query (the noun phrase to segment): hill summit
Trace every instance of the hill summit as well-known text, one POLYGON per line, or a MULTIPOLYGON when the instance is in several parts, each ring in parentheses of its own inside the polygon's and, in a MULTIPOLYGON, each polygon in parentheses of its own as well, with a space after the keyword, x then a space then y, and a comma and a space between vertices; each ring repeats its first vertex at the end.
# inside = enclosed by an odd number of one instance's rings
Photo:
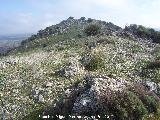
POLYGON ((160 34, 153 29, 138 25, 133 24, 124 28, 117 26, 110 22, 81 17, 80 19, 74 19, 72 16, 58 24, 50 26, 34 35, 23 41, 20 46, 9 51, 7 55, 0 58, 0 100, 1 108, 0 115, 4 119, 40 120, 44 117, 47 117, 51 119, 61 119, 58 117, 69 120, 72 119, 92 119, 139 120, 156 119, 160 117, 160 64, 160 39, 160 34))

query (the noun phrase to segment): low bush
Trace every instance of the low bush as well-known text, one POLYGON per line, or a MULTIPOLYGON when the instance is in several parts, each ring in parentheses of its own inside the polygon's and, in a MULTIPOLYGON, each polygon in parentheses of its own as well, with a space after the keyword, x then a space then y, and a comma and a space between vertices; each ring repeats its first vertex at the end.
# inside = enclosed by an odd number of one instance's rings
POLYGON ((147 68, 152 69, 156 69, 160 68, 160 60, 156 60, 158 61, 150 62, 147 66, 147 68))
POLYGON ((85 70, 92 71, 94 71, 104 67, 104 62, 103 58, 99 55, 87 55, 83 57, 81 61, 84 66, 85 70))
POLYGON ((160 43, 160 32, 158 31, 156 31, 152 28, 148 28, 144 26, 140 25, 132 24, 130 26, 126 26, 125 29, 126 30, 130 30, 128 31, 132 32, 138 36, 138 37, 150 39, 151 38, 152 39, 154 43, 160 43))
POLYGON ((145 96, 142 101, 143 101, 143 102, 147 108, 150 113, 157 113, 159 108, 159 104, 153 96, 151 96, 145 95, 145 96))
POLYGON ((106 108, 106 113, 108 113, 108 112, 114 116, 115 120, 129 120, 127 119, 134 120, 138 120, 144 118, 142 117, 148 114, 148 112, 146 108, 142 102, 138 97, 137 95, 132 92, 115 92, 117 93, 113 93, 112 96, 108 97, 109 96, 105 96, 101 99, 105 99, 106 103, 104 101, 103 104, 104 108, 106 108))
POLYGON ((84 30, 84 32, 85 32, 87 36, 94 36, 98 34, 99 32, 100 34, 100 31, 101 27, 99 25, 95 24, 91 24, 87 26, 84 30))
POLYGON ((113 39, 103 38, 99 40, 98 39, 97 44, 113 44, 114 46, 115 42, 113 39))
POLYGON ((154 60, 156 61, 143 61, 143 67, 142 67, 140 72, 139 73, 140 76, 143 80, 150 79, 150 81, 157 83, 159 83, 160 81, 160 61, 158 60, 154 60))
POLYGON ((90 23, 94 20, 90 18, 88 18, 87 22, 90 23))

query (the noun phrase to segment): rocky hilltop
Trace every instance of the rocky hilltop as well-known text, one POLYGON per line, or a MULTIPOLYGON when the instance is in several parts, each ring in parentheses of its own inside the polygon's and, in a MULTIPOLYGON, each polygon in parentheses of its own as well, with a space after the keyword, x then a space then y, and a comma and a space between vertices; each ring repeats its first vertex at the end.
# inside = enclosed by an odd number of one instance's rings
POLYGON ((76 19, 70 17, 66 20, 65 20, 60 23, 39 31, 38 33, 23 41, 20 46, 12 50, 5 56, 0 58, 0 105, 1 103, 0 116, 4 119, 41 120, 43 117, 53 119, 53 120, 62 118, 67 120, 74 119, 99 119, 122 120, 139 120, 158 119, 160 115, 160 56, 159 33, 153 29, 138 25, 133 24, 124 28, 117 26, 112 23, 99 20, 82 18, 76 19))
POLYGON ((43 38, 51 35, 53 36, 67 32, 71 27, 72 26, 76 26, 80 28, 78 29, 82 29, 87 25, 93 22, 95 23, 99 23, 97 24, 101 25, 102 29, 104 30, 103 33, 104 34, 110 33, 108 32, 111 31, 116 31, 114 32, 121 30, 122 30, 122 28, 113 24, 114 23, 108 22, 108 23, 104 21, 92 19, 90 18, 87 19, 87 21, 85 17, 81 17, 80 19, 74 19, 73 17, 69 17, 68 19, 63 21, 58 24, 54 25, 51 26, 46 28, 46 29, 38 31, 37 35, 33 35, 27 40, 33 40, 39 38, 43 38))
MULTIPOLYGON (((160 32, 153 30, 155 29, 149 28, 145 28, 144 26, 140 25, 132 24, 129 26, 127 26, 123 29, 120 27, 110 22, 107 22, 99 20, 92 19, 90 18, 86 19, 85 17, 81 17, 80 19, 74 19, 73 17, 69 17, 68 19, 63 21, 58 24, 50 26, 43 30, 37 31, 39 32, 35 35, 32 35, 28 40, 29 41, 36 39, 44 38, 51 35, 53 36, 67 32, 71 27, 76 26, 80 29, 84 29, 85 26, 91 23, 96 23, 100 25, 103 32, 102 31, 101 35, 111 35, 123 37, 130 37, 135 39, 141 38, 152 39, 154 43, 155 42, 159 43, 159 40, 160 36, 158 35, 158 40, 155 40, 156 34, 159 34, 159 33, 160 32)), ((27 40, 25 40, 24 42, 25 43, 27 40)))

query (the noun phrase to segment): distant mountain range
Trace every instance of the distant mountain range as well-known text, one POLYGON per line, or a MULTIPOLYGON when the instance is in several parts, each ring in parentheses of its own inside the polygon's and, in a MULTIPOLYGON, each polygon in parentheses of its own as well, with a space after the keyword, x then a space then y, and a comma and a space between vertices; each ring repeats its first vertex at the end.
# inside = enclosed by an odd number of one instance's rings
POLYGON ((19 34, 5 35, 0 35, 0 41, 3 40, 3 41, 6 40, 17 40, 15 41, 19 40, 23 40, 27 38, 33 34, 31 33, 27 34, 19 34))
POLYGON ((32 35, 33 34, 14 34, 10 35, 0 35, 0 54, 4 54, 9 50, 15 47, 18 47, 20 45, 21 41, 26 39, 32 35))
POLYGON ((160 31, 160 28, 154 28, 156 31, 160 31))

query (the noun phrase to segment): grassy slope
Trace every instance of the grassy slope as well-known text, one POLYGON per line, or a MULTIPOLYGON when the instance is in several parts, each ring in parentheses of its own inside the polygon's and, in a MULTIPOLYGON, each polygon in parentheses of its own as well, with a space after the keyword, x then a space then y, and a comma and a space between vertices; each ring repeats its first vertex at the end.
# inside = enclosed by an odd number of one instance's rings
MULTIPOLYGON (((82 69, 80 73, 75 76, 71 78, 58 77, 53 74, 58 69, 60 69, 64 65, 71 62, 79 63, 79 59, 84 55, 88 53, 90 54, 99 55, 102 57, 104 66, 97 70, 91 72, 94 74, 105 74, 109 76, 118 77, 122 78, 129 81, 135 81, 143 79, 139 74, 143 69, 146 65, 148 61, 154 61, 159 55, 159 50, 160 46, 158 45, 150 47, 145 43, 143 43, 111 36, 89 37, 84 37, 80 38, 77 36, 80 32, 75 28, 67 33, 42 39, 38 39, 27 43, 24 48, 20 48, 11 52, 9 56, 4 57, 0 59, 0 90, 1 105, 2 100, 6 99, 6 103, 10 104, 7 108, 8 112, 12 113, 15 119, 33 112, 33 115, 36 115, 34 111, 39 110, 45 107, 56 103, 61 97, 64 91, 82 78, 87 71, 82 69), (34 85, 43 89, 43 87, 46 82, 52 82, 53 84, 49 90, 50 92, 44 96, 45 100, 45 103, 35 103, 32 97, 31 92, 34 85), (104 43, 97 45, 95 49, 87 49, 86 43, 90 44, 98 41, 103 39, 104 43), (16 65, 4 64, 5 61, 16 61, 16 65), (15 111, 13 110, 18 109, 15 111)), ((154 71, 159 78, 160 75, 160 70, 158 69, 154 71)), ((34 119, 28 116, 26 119, 34 119)))

